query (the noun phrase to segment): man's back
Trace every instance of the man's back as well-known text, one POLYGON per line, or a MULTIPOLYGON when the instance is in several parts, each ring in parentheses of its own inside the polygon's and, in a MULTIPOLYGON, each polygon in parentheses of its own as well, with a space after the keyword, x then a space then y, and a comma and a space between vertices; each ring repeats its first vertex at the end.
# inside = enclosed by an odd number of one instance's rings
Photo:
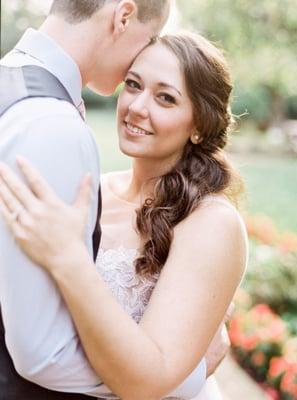
MULTIPOLYGON (((67 309, 58 291, 47 275, 28 260, 17 247, 4 224, 0 222, 0 298, 3 322, 1 326, 0 355, 0 392, 3 400, 22 399, 35 399, 69 398, 41 388, 22 379, 19 374, 31 381, 56 391, 64 392, 87 393, 97 396, 106 392, 111 393, 100 382, 86 359, 67 309), (4 339, 3 324, 5 328, 5 344, 4 339), (12 357, 16 370, 11 362, 12 357)), ((0 117, 0 159, 15 168, 15 158, 19 153, 31 160, 50 183, 62 199, 70 203, 74 199, 80 179, 85 173, 90 171, 94 178, 94 191, 97 192, 99 183, 99 162, 95 143, 89 130, 84 123, 75 107, 68 101, 47 98, 35 97, 16 102, 0 117)), ((96 223, 97 209, 97 193, 95 193, 90 216, 86 244, 92 254, 92 234, 96 223)), ((14 53, 6 57, 2 64, 13 66, 14 53)), ((21 52, 16 51, 17 65, 21 63, 21 52)), ((29 54, 24 54, 24 64, 28 65, 29 54)), ((80 88, 80 80, 76 84, 80 88)), ((80 395, 74 399, 84 397, 80 395)))

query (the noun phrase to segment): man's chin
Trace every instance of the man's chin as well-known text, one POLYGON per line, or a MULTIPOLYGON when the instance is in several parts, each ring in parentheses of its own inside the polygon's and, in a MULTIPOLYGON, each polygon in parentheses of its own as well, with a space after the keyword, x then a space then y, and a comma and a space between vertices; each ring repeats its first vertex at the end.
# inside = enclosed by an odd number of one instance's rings
POLYGON ((92 92, 93 92, 101 96, 106 97, 112 96, 115 92, 117 88, 118 85, 113 85, 107 86, 107 85, 103 87, 103 85, 97 85, 96 83, 92 82, 91 82, 86 85, 92 92))

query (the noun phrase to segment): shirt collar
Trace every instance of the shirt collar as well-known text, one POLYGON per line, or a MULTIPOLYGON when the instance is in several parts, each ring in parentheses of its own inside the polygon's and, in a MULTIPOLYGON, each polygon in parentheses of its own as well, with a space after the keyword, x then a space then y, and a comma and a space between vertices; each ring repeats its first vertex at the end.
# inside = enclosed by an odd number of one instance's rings
POLYGON ((31 56, 43 64, 45 69, 52 73, 64 86, 68 92, 77 107, 81 102, 82 78, 78 66, 74 61, 54 40, 44 33, 30 28, 28 28, 18 43, 16 44, 15 49, 31 56))

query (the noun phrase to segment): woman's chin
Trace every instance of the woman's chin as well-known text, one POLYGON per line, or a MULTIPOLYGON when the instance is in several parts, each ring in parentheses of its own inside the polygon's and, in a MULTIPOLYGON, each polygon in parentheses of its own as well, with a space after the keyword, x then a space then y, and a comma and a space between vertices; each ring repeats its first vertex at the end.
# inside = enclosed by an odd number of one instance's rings
POLYGON ((125 155, 126 156, 133 158, 137 158, 141 157, 140 152, 132 149, 130 147, 130 149, 126 147, 121 147, 120 145, 120 149, 121 153, 125 155))
POLYGON ((143 149, 136 148, 136 146, 130 143, 126 143, 120 142, 119 145, 120 152, 127 156, 133 158, 145 158, 148 156, 147 152, 143 149))

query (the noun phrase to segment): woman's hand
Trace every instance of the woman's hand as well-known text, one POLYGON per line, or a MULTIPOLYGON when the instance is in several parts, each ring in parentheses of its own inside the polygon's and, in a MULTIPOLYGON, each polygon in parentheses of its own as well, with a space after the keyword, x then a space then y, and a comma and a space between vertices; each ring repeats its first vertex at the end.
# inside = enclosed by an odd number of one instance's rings
POLYGON ((26 160, 19 157, 17 161, 19 167, 27 181, 27 187, 10 168, 4 164, 0 162, 0 211, 17 242, 25 253, 36 263, 45 268, 48 272, 53 273, 54 269, 60 268, 64 265, 71 265, 71 261, 80 247, 84 245, 84 236, 86 227, 91 194, 91 177, 88 173, 82 180, 77 197, 73 205, 68 205, 61 201, 35 168, 26 160))
POLYGON ((231 319, 234 309, 234 303, 232 302, 229 307, 222 323, 216 333, 209 347, 205 356, 206 360, 207 368, 207 377, 213 374, 226 356, 230 349, 230 341, 227 330, 225 324, 227 322, 231 319))

